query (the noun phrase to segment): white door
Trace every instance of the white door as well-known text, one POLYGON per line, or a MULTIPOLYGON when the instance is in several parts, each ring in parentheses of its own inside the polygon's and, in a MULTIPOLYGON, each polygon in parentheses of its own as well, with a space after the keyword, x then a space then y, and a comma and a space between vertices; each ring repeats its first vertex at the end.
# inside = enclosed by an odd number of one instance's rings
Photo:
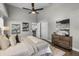
POLYGON ((41 38, 44 39, 48 40, 48 22, 41 22, 41 38))
POLYGON ((36 33, 36 37, 40 38, 40 36, 41 26, 40 28, 41 23, 37 23, 37 28, 36 33))

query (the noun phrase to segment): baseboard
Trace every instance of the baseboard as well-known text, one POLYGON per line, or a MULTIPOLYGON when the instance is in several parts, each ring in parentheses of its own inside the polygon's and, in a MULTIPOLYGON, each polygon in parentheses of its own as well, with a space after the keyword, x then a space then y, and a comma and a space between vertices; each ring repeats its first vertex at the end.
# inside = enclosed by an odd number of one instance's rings
POLYGON ((71 49, 78 52, 79 52, 79 49, 73 48, 71 49))

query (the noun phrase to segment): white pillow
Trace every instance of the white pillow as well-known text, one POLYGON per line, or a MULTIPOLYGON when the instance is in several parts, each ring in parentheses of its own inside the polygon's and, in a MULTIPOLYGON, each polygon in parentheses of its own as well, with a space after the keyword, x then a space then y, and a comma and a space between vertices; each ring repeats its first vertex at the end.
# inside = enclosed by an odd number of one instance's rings
POLYGON ((16 44, 16 40, 15 35, 11 35, 9 39, 10 41, 11 46, 17 45, 16 44))
POLYGON ((0 45, 2 50, 3 50, 9 47, 10 42, 8 38, 4 35, 2 35, 2 37, 0 39, 0 45))

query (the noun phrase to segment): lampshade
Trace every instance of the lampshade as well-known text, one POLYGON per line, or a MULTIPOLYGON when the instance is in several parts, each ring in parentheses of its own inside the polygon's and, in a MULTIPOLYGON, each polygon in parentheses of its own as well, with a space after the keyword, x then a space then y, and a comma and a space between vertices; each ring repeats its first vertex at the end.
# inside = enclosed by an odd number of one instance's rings
POLYGON ((5 31, 8 31, 9 29, 9 27, 3 27, 4 32, 5 31))

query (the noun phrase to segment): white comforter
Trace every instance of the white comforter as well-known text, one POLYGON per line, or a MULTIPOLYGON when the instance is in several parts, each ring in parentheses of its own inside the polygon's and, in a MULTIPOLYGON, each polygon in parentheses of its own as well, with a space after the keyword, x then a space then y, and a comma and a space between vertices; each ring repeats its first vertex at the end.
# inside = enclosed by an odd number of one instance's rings
POLYGON ((48 46, 46 42, 35 38, 33 37, 27 37, 29 38, 25 38, 22 42, 17 44, 14 46, 10 46, 8 49, 4 50, 0 50, 0 55, 3 56, 30 56, 36 54, 38 52, 40 51, 38 50, 41 50, 48 46), (35 41, 34 42, 34 40, 35 40, 35 41))
POLYGON ((10 56, 21 56, 28 55, 26 56, 31 55, 34 53, 35 53, 36 49, 34 52, 34 48, 29 44, 25 43, 19 43, 15 46, 12 46, 5 50, 1 50, 0 53, 0 55, 7 56, 5 55, 10 56))

